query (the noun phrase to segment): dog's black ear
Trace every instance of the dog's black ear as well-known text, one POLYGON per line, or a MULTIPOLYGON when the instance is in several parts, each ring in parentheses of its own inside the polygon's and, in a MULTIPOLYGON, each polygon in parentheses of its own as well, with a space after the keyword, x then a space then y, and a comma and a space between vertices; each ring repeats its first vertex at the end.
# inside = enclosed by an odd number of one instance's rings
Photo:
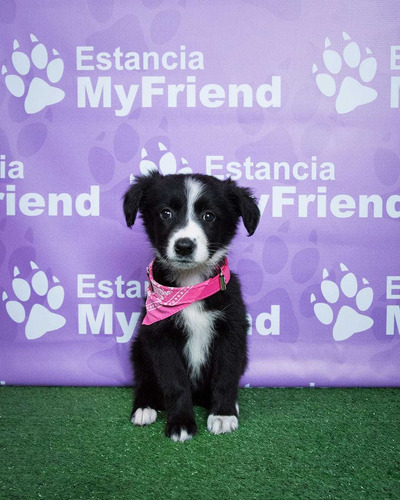
POLYGON ((134 224, 137 214, 142 196, 142 189, 139 182, 137 182, 131 186, 124 195, 123 208, 126 220, 127 226, 130 227, 134 224))
POLYGON ((155 178, 160 176, 157 171, 151 174, 137 178, 134 183, 126 192, 123 198, 123 208, 126 220, 127 226, 130 227, 133 225, 136 219, 138 211, 140 211, 146 196, 146 192, 155 180, 155 178))
POLYGON ((255 198, 249 188, 239 187, 235 182, 230 179, 224 182, 227 183, 229 195, 239 213, 242 218, 245 227, 248 232, 248 236, 253 235, 258 225, 260 218, 260 212, 255 198))

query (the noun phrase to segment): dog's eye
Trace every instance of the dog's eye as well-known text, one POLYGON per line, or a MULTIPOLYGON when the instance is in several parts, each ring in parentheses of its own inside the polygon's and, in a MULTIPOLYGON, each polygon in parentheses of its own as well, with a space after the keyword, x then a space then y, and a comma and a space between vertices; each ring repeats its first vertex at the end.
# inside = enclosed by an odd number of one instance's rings
POLYGON ((215 215, 214 214, 210 212, 207 212, 203 214, 203 220, 207 222, 211 222, 214 221, 215 217, 215 215))
POLYGON ((171 210, 167 208, 165 209, 163 209, 160 213, 160 217, 165 220, 172 218, 173 215, 171 210))

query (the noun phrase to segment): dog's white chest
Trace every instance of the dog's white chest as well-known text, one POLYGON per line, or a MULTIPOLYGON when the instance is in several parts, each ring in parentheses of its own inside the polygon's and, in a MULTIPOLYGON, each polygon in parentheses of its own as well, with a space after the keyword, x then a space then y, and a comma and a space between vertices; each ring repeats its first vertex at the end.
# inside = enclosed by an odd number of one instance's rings
POLYGON ((186 358, 190 372, 190 378, 194 381, 198 378, 201 368, 207 359, 214 332, 215 322, 219 313, 214 311, 205 311, 202 302, 196 302, 181 311, 181 322, 187 336, 186 344, 184 348, 184 354, 186 358))

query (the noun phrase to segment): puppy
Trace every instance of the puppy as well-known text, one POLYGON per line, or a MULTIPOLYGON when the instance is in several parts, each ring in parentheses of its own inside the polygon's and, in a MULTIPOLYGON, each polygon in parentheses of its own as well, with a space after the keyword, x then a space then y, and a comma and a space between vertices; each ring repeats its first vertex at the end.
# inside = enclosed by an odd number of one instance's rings
POLYGON ((214 434, 231 432, 238 427, 238 383, 247 366, 247 340, 248 320, 237 276, 229 270, 227 255, 229 245, 236 232, 240 216, 250 237, 256 229, 261 214, 249 189, 239 187, 231 180, 222 181, 210 176, 198 174, 163 176, 155 172, 137 179, 124 196, 124 209, 127 225, 131 227, 140 212, 149 239, 154 249, 155 259, 148 268, 149 284, 142 325, 132 346, 131 357, 133 365, 136 387, 131 421, 136 425, 148 425, 156 420, 158 410, 167 410, 166 436, 181 442, 191 439, 197 429, 192 405, 203 405, 209 412, 207 427, 214 434))

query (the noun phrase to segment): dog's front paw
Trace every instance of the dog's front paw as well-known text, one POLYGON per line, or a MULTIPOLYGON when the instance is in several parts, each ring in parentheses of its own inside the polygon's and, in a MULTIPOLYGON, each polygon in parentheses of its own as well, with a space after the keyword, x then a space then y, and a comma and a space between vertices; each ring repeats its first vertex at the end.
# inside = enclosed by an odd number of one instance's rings
POLYGON ((214 434, 230 433, 238 428, 238 418, 234 415, 223 416, 210 414, 207 421, 207 427, 210 432, 214 434))
POLYGON ((197 427, 195 422, 178 423, 174 421, 170 421, 172 422, 168 422, 165 431, 165 435, 170 438, 175 442, 184 442, 191 439, 197 432, 197 427))

